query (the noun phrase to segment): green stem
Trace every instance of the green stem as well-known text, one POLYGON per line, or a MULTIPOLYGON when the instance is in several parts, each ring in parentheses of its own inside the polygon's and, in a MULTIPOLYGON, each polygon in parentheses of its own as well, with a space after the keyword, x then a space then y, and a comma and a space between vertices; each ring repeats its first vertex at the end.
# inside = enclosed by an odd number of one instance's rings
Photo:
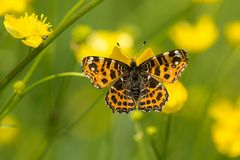
POLYGON ((81 73, 75 72, 64 72, 66 73, 61 73, 49 76, 39 80, 28 87, 20 94, 16 94, 16 93, 12 95, 12 96, 8 101, 1 111, 0 114, 0 121, 10 112, 23 97, 28 93, 40 85, 54 79, 62 77, 74 76, 79 77, 83 77, 85 76, 81 73))
POLYGON ((12 94, 12 95, 5 105, 1 108, 0 113, 0 123, 1 121, 5 116, 8 110, 10 110, 11 107, 12 109, 12 105, 15 104, 15 100, 17 96, 17 94, 16 93, 12 94))
POLYGON ((22 94, 23 95, 27 94, 29 92, 38 86, 48 81, 61 77, 74 76, 81 77, 85 77, 83 73, 73 72, 64 72, 66 73, 62 73, 51 75, 49 76, 39 80, 28 87, 26 89, 22 94))
POLYGON ((61 26, 64 22, 65 21, 71 16, 81 7, 84 2, 84 0, 79 0, 69 11, 64 17, 60 23, 61 26))
POLYGON ((27 83, 27 82, 30 78, 34 72, 36 68, 41 60, 44 54, 39 54, 41 55, 37 56, 32 65, 25 76, 24 75, 23 82, 27 83))
POLYGON ((162 160, 161 154, 159 152, 157 147, 156 146, 154 139, 151 137, 150 140, 150 144, 154 153, 155 153, 155 155, 158 160, 162 160))
MULTIPOLYGON (((29 54, 12 70, 0 81, 0 89, 3 89, 12 79, 16 77, 16 75, 20 73, 34 58, 38 55, 55 39, 72 24, 77 20, 88 12, 96 6, 101 2, 104 0, 94 0, 90 2, 83 6, 81 10, 76 11, 77 12, 76 14, 72 14, 72 16, 67 18, 66 21, 59 25, 53 33, 49 36, 45 42, 41 44, 38 48, 36 48, 29 54)), ((75 9, 77 10, 79 8, 75 9)))
POLYGON ((73 128, 74 128, 75 125, 79 123, 82 119, 83 118, 94 108, 99 101, 99 99, 100 101, 105 93, 103 95, 103 93, 99 95, 97 99, 96 98, 94 102, 93 100, 93 102, 90 106, 89 108, 88 108, 81 114, 80 115, 77 119, 70 124, 66 125, 67 126, 62 127, 59 129, 57 130, 61 130, 61 133, 64 134, 66 133, 73 128))
POLYGON ((169 139, 170 129, 172 116, 171 115, 167 115, 166 126, 165 135, 164 136, 163 149, 162 153, 163 157, 164 160, 166 160, 168 155, 167 156, 168 149, 168 145, 169 139))

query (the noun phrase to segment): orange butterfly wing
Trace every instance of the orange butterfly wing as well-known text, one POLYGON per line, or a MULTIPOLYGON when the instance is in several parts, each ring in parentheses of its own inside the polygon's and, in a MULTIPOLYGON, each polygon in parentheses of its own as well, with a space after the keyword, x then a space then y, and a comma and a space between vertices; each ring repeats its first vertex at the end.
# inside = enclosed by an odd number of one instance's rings
POLYGON ((139 97, 138 104, 138 109, 141 110, 147 111, 147 112, 151 110, 156 111, 161 111, 163 106, 167 101, 169 96, 167 91, 166 89, 161 83, 151 76, 146 74, 142 74, 141 76, 143 79, 143 81, 139 97))
POLYGON ((187 54, 184 50, 178 49, 176 50, 174 50, 160 54, 149 59, 139 65, 139 67, 142 71, 147 73, 151 75, 157 79, 164 82, 164 81, 167 82, 172 83, 177 80, 178 80, 181 75, 181 74, 186 67, 188 63, 188 59, 187 54))
POLYGON ((83 72, 91 81, 93 85, 97 88, 104 88, 110 85, 115 81, 119 79, 122 75, 128 71, 129 66, 125 64, 122 62, 108 58, 99 57, 93 56, 88 56, 90 57, 85 57, 82 62, 83 67, 82 65, 83 72))

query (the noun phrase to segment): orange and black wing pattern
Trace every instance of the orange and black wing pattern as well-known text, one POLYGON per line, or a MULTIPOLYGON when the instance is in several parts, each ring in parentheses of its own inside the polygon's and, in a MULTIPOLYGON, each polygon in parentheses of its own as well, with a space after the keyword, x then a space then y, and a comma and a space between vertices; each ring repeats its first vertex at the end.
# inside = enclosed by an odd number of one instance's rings
POLYGON ((129 75, 127 74, 125 75, 114 83, 111 87, 109 91, 107 92, 106 99, 105 98, 106 103, 112 110, 114 112, 116 111, 120 113, 125 112, 127 113, 137 108, 134 100, 132 96, 132 94, 130 90, 130 86, 128 80, 125 79, 126 76, 126 79, 129 75))
POLYGON ((184 50, 178 49, 176 50, 174 50, 160 54, 149 59, 139 65, 139 68, 144 72, 163 82, 167 82, 172 83, 177 80, 178 80, 181 75, 181 74, 186 67, 188 63, 188 59, 187 54, 184 50))
POLYGON ((157 80, 151 76, 146 74, 142 74, 141 76, 143 80, 142 84, 141 85, 141 89, 138 102, 138 108, 139 110, 143 110, 147 112, 152 111, 150 110, 157 111, 161 111, 163 106, 168 100, 169 95, 165 87, 157 80))
POLYGON ((88 56, 90 57, 85 57, 82 62, 82 66, 83 72, 91 81, 93 85, 97 88, 103 88, 107 87, 117 80, 124 74, 129 70, 129 66, 125 64, 124 63, 113 59, 100 57, 94 56, 88 56))

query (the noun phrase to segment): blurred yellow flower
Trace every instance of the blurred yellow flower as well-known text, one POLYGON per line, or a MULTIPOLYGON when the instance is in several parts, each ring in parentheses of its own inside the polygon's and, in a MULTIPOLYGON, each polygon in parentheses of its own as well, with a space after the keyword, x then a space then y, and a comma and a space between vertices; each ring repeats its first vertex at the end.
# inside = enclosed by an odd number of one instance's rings
POLYGON ((137 134, 136 132, 133 138, 136 142, 139 142, 143 139, 144 135, 142 131, 138 131, 137 134))
POLYGON ((79 43, 84 42, 91 33, 92 31, 93 30, 89 27, 91 26, 85 25, 79 25, 75 27, 72 32, 72 36, 73 42, 78 44, 79 43))
POLYGON ((140 110, 133 110, 135 111, 131 112, 130 116, 132 120, 137 121, 139 121, 141 118, 142 120, 143 114, 140 110))
POLYGON ((193 2, 198 3, 209 4, 213 4, 219 2, 221 0, 192 0, 193 2))
POLYGON ((217 39, 219 34, 218 29, 212 17, 208 16, 202 16, 197 20, 196 24, 192 24, 188 22, 184 21, 178 23, 170 29, 170 37, 177 47, 182 48, 186 50, 191 53, 192 52, 201 52, 207 49, 212 46, 217 39))
POLYGON ((11 116, 9 116, 5 117, 2 121, 1 123, 0 121, 0 145, 5 145, 10 143, 14 141, 18 133, 19 129, 18 130, 17 126, 18 128, 16 120, 11 116))
POLYGON ((227 39, 232 45, 236 46, 240 46, 240 21, 234 21, 226 25, 225 30, 225 35, 227 39))
POLYGON ((223 154, 227 155, 230 157, 236 157, 240 156, 240 104, 240 96, 237 103, 235 107, 229 100, 225 99, 220 100, 216 102, 211 106, 210 113, 211 116, 214 120, 215 121, 212 127, 212 137, 218 151, 223 154))
POLYGON ((188 95, 187 90, 184 86, 180 81, 178 81, 172 84, 165 84, 166 87, 168 91, 169 95, 169 100, 163 108, 162 111, 164 113, 174 113, 180 110, 181 110, 185 103, 187 99, 188 95))
POLYGON ((37 47, 45 40, 47 36, 51 34, 52 31, 51 31, 49 23, 45 23, 47 19, 43 14, 41 16, 39 20, 38 17, 38 16, 33 13, 34 14, 28 15, 26 12, 24 17, 16 18, 10 15, 5 15, 4 25, 6 29, 13 37, 18 39, 22 39, 22 41, 25 45, 36 48, 37 47))
POLYGON ((27 5, 29 1, 30 0, 0 0, 0 16, 1 16, 7 13, 21 13, 25 11, 27 7, 27 5))
POLYGON ((147 126, 146 131, 146 133, 150 136, 151 136, 157 133, 157 128, 154 126, 147 126))
MULTIPOLYGON (((85 42, 85 43, 80 44, 75 52, 75 54, 77 61, 81 62, 84 57, 89 56, 94 56, 109 57, 112 53, 112 48, 118 43, 120 44, 121 50, 120 49, 119 47, 115 47, 113 54, 115 52, 124 54, 122 50, 126 51, 127 53, 131 53, 131 50, 133 46, 133 39, 131 35, 126 32, 119 31, 113 32, 115 31, 105 31, 99 30, 101 31, 95 31, 90 34, 87 38, 85 42)), ((118 60, 119 60, 119 55, 117 57, 113 57, 118 60)))

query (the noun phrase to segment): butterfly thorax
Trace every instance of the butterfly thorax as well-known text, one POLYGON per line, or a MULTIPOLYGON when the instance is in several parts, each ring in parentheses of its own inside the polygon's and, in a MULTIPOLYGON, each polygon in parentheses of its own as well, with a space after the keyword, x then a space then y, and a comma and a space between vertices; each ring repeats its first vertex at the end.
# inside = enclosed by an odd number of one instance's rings
POLYGON ((130 87, 132 95, 136 101, 138 100, 140 92, 140 86, 141 80, 138 67, 137 66, 135 61, 132 61, 130 65, 130 86, 132 87, 130 87))

